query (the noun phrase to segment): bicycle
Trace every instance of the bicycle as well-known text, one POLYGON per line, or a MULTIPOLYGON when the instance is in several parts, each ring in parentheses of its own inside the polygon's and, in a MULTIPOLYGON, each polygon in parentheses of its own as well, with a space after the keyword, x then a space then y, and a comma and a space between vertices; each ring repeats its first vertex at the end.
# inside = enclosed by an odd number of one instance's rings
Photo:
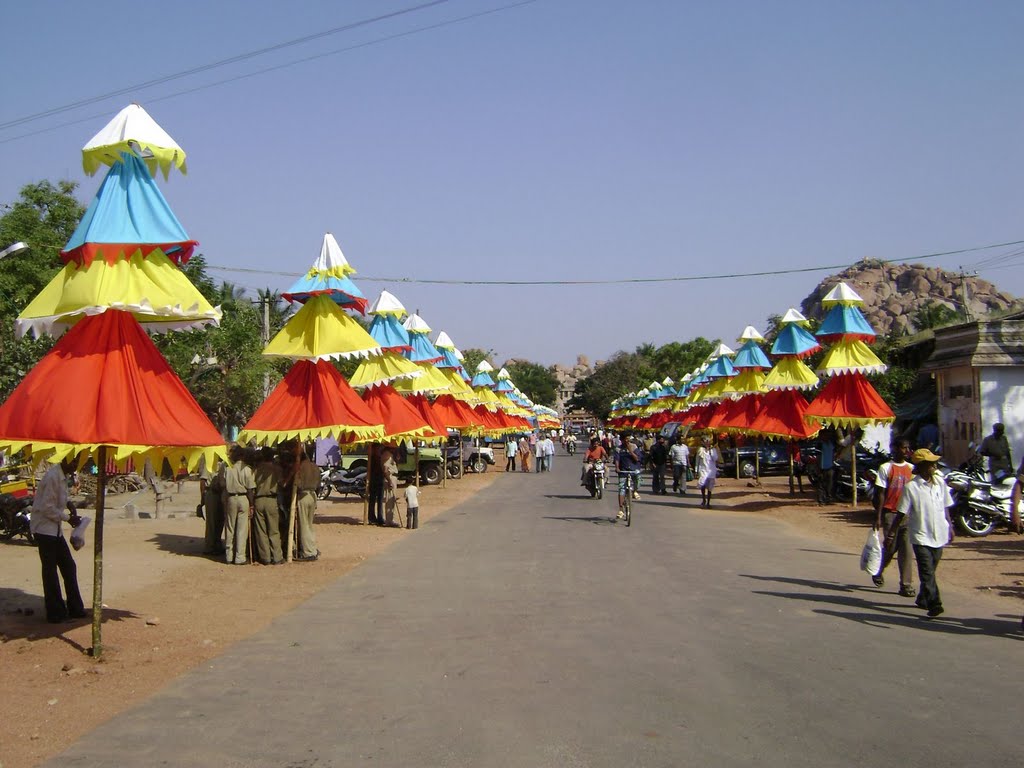
POLYGON ((623 500, 622 505, 622 512, 626 527, 631 526, 631 512, 632 502, 635 491, 634 483, 639 471, 625 471, 618 474, 624 478, 620 483, 620 496, 623 500))

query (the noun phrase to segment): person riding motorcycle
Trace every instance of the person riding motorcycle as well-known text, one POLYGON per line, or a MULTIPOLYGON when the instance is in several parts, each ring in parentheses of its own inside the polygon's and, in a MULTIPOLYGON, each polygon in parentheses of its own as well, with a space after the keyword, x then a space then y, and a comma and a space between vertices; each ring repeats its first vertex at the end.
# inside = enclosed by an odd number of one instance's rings
POLYGON ((565 445, 567 452, 571 455, 575 454, 576 444, 576 438, 574 434, 570 433, 565 437, 565 445))
POLYGON ((593 464, 595 461, 604 460, 607 454, 599 439, 595 437, 590 440, 590 445, 587 451, 584 455, 582 468, 580 485, 585 487, 588 474, 593 471, 593 464))

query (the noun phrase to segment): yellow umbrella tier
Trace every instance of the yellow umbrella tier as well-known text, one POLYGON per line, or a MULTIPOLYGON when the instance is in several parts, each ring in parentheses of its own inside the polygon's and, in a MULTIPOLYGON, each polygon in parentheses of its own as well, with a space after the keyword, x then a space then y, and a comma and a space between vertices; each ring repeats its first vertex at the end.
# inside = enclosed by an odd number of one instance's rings
POLYGON ((418 377, 395 382, 394 389, 402 395, 423 393, 424 394, 448 392, 451 388, 451 383, 443 373, 433 365, 428 363, 417 363, 410 361, 423 374, 418 377))
POLYGON ((356 389, 361 389, 393 383, 397 387, 400 383, 414 380, 422 377, 423 373, 415 363, 395 352, 386 351, 381 354, 368 358, 360 364, 348 381, 349 385, 356 389))
POLYGON ((879 373, 884 373, 887 367, 863 341, 843 339, 835 343, 825 354, 817 370, 824 375, 831 376, 848 373, 860 373, 864 374, 879 373))
POLYGON ((58 336, 83 317, 114 309, 130 312, 149 332, 184 330, 219 324, 222 311, 209 303, 176 265, 159 249, 144 257, 137 251, 129 257, 110 264, 101 259, 94 260, 87 268, 73 262, 66 265, 23 310, 16 322, 18 336, 29 332, 38 337, 42 333, 58 336))
POLYGON ((763 385, 765 389, 791 389, 804 390, 816 387, 819 382, 818 378, 808 366, 796 357, 782 357, 766 376, 763 385))
POLYGON ((264 350, 263 355, 295 359, 318 360, 359 357, 382 354, 382 347, 363 327, 348 315, 327 295, 318 295, 309 299, 270 342, 264 350))

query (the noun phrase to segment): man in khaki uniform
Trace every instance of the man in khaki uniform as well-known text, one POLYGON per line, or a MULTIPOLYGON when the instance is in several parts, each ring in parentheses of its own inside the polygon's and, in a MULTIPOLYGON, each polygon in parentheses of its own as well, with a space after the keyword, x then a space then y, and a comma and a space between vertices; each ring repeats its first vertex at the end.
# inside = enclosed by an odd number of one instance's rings
POLYGON ((204 554, 211 555, 220 555, 224 553, 223 535, 224 531, 223 486, 223 463, 217 460, 211 472, 204 459, 200 471, 200 486, 204 509, 205 531, 204 554))
POLYGON ((260 454, 260 460, 254 469, 255 489, 254 539, 257 559, 264 565, 283 563, 280 533, 280 510, 278 504, 278 493, 281 476, 281 468, 275 460, 273 451, 265 447, 260 454))
POLYGON ((299 561, 314 561, 318 559, 320 553, 316 545, 316 539, 313 526, 317 500, 316 491, 319 485, 320 475, 319 468, 304 453, 294 478, 297 485, 297 507, 296 522, 298 542, 298 552, 295 559, 299 561))
POLYGON ((247 564, 248 523, 249 512, 254 507, 255 479, 253 471, 244 461, 245 452, 242 447, 235 445, 229 455, 232 464, 224 470, 225 560, 228 564, 247 564))

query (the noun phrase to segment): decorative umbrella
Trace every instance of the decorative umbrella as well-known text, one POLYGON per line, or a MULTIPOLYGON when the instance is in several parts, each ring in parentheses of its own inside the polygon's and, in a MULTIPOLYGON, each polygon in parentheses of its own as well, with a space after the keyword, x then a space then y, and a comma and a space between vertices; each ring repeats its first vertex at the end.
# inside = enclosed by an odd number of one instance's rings
POLYGON ((136 317, 145 320, 151 331, 216 323, 220 313, 193 299, 199 292, 172 276, 171 253, 180 265, 187 261, 195 242, 188 239, 137 159, 168 171, 172 165, 184 169, 184 152, 136 105, 119 113, 83 150, 83 165, 90 174, 104 164, 112 166, 102 187, 63 252, 68 266, 45 291, 45 302, 33 302, 31 314, 22 318, 22 329, 59 332, 72 327, 25 378, 0 409, 0 448, 30 453, 34 459, 48 456, 54 461, 76 456, 81 463, 93 457, 98 470, 94 556, 92 654, 101 657, 103 542, 107 459, 121 465, 130 460, 185 461, 191 470, 204 458, 210 463, 226 454, 223 439, 143 331, 136 317), (57 409, 52 404, 74 399, 74 409, 57 409), (173 293, 178 289, 184 294, 175 303, 173 293))
MULTIPOLYGON (((320 254, 308 272, 285 294, 288 300, 304 304, 265 347, 263 355, 289 358, 295 361, 289 372, 274 389, 239 434, 239 440, 271 445, 298 438, 333 437, 340 443, 368 442, 381 438, 386 432, 380 415, 362 401, 329 361, 340 358, 368 358, 381 355, 383 351, 379 343, 342 309, 342 304, 362 312, 366 300, 347 276, 353 271, 331 235, 324 236, 320 254)), ((298 486, 293 485, 284 559, 291 560, 298 486)), ((301 451, 301 443, 296 442, 296 452, 301 451)))
MULTIPOLYGON (((822 306, 830 309, 822 323, 819 339, 835 342, 826 354, 818 370, 830 379, 807 409, 807 417, 813 417, 825 424, 839 427, 854 428, 870 424, 891 423, 895 418, 894 413, 866 379, 866 374, 884 372, 887 367, 867 346, 865 342, 874 342, 875 334, 860 311, 863 300, 846 284, 840 283, 828 293, 822 301, 822 306)), ((857 505, 856 459, 856 444, 852 449, 853 505, 857 505)))

